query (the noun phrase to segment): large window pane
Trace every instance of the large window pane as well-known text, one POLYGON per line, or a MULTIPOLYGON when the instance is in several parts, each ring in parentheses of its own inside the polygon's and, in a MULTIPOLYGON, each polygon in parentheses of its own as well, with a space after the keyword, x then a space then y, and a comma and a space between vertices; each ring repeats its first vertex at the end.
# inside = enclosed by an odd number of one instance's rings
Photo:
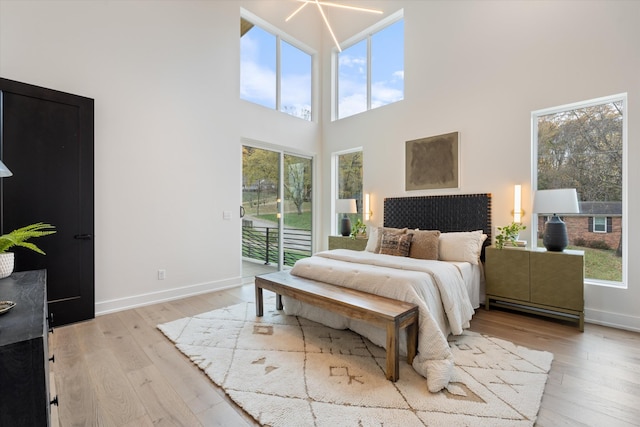
POLYGON ((371 59, 371 72, 372 76, 371 91, 371 109, 375 108, 402 100, 404 95, 404 20, 400 20, 377 33, 373 34, 371 48, 372 52, 371 59))
MULTIPOLYGON (((353 225, 357 219, 363 220, 363 151, 355 151, 350 153, 336 154, 337 179, 336 184, 336 199, 355 199, 357 206, 357 213, 348 215, 353 225)), ((336 231, 339 231, 339 218, 343 215, 337 214, 337 221, 338 227, 336 231)))
POLYGON ((366 39, 344 50, 339 54, 338 67, 339 78, 338 87, 338 103, 339 117, 344 118, 367 110, 367 41, 366 39))
POLYGON ((311 56, 305 52, 283 41, 281 45, 281 106, 280 111, 307 120, 311 120, 311 73, 312 65, 311 56))
POLYGON ((240 97, 240 98, 249 101, 274 109, 276 105, 276 37, 255 25, 241 37, 240 97))
MULTIPOLYGON (((577 188, 580 205, 580 215, 563 215, 568 231, 570 247, 585 250, 585 277, 593 282, 618 283, 623 282, 623 230, 622 226, 623 202, 623 156, 624 102, 621 98, 594 105, 587 103, 551 113, 536 116, 537 132, 537 189, 577 188)), ((539 237, 544 229, 543 218, 541 216, 538 223, 539 237)))

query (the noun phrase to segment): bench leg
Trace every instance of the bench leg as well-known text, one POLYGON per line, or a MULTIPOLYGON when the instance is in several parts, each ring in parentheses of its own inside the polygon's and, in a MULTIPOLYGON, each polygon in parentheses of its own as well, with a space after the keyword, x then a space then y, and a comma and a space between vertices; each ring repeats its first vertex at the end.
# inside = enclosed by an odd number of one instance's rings
POLYGON ((395 322, 389 322, 387 325, 387 344, 386 367, 386 378, 391 381, 397 381, 399 377, 399 339, 398 341, 399 325, 395 322))
POLYGON ((278 310, 282 310, 283 308, 282 297, 280 294, 276 294, 276 309, 278 310))
POLYGON ((263 315, 263 289, 256 284, 255 287, 255 296, 256 312, 256 316, 258 317, 262 317, 263 315))
POLYGON ((418 323, 416 318, 414 322, 410 324, 406 327, 407 341, 407 361, 409 365, 413 365, 412 364, 417 352, 418 330, 418 323))

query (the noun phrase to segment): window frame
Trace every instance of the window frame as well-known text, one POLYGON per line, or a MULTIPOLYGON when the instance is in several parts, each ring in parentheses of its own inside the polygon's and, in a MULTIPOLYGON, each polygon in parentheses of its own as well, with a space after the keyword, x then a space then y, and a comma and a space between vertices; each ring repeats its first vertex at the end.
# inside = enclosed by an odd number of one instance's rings
MULTIPOLYGON (((622 187, 621 191, 622 199, 622 216, 621 220, 622 230, 621 234, 622 244, 622 282, 590 278, 585 277, 585 284, 597 286, 624 289, 628 288, 628 205, 628 193, 629 189, 628 182, 628 110, 628 96, 626 92, 608 96, 532 111, 531 116, 531 182, 532 186, 531 202, 533 206, 533 197, 538 185, 537 171, 538 167, 538 117, 604 104, 616 102, 622 102, 622 187)), ((537 224, 539 215, 534 213, 531 218, 532 248, 537 248, 536 233, 538 229, 537 224)))
MULTIPOLYGON (((265 31, 275 36, 276 40, 276 97, 275 108, 266 107, 262 105, 240 97, 241 100, 255 105, 259 105, 269 109, 277 111, 292 117, 311 122, 317 121, 319 114, 317 111, 317 84, 316 80, 318 64, 318 56, 316 51, 278 28, 245 9, 240 7, 240 18, 245 19, 265 31), (282 110, 282 88, 281 43, 285 42, 294 47, 309 55, 311 60, 310 74, 310 107, 311 109, 309 119, 290 114, 282 110)), ((239 69, 239 77, 243 68, 240 62, 239 69)), ((239 81, 239 93, 240 89, 241 81, 239 81)), ((241 52, 240 45, 238 50, 241 52)))
MULTIPOLYGON (((331 61, 331 67, 332 71, 331 86, 332 101, 331 106, 331 120, 336 121, 357 115, 372 109, 371 105, 372 101, 372 74, 371 67, 372 63, 371 58, 372 45, 371 40, 373 35, 398 22, 404 19, 404 10, 401 9, 396 12, 388 16, 380 21, 341 43, 342 51, 346 50, 355 45, 365 40, 367 45, 366 62, 367 62, 366 83, 366 109, 362 112, 344 117, 339 117, 339 104, 340 100, 339 93, 339 56, 341 52, 335 46, 332 48, 331 61)), ((403 79, 403 99, 393 102, 394 103, 400 102, 404 100, 405 86, 403 79)), ((403 63, 403 70, 405 68, 403 63)))

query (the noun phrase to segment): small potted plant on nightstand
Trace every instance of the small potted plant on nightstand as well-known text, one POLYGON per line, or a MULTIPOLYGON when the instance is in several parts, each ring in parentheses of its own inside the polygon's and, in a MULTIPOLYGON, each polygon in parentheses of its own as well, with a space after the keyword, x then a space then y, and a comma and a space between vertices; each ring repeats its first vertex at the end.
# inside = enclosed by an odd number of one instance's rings
POLYGON ((359 219, 357 219, 355 223, 352 227, 351 233, 351 237, 352 239, 361 238, 365 238, 366 236, 366 232, 367 226, 359 219))
POLYGON ((31 242, 27 242, 28 239, 49 235, 55 233, 54 226, 40 222, 22 227, 0 236, 0 278, 8 277, 13 272, 14 266, 14 253, 6 251, 15 246, 19 246, 27 248, 44 255, 46 253, 31 242))
POLYGON ((496 236, 495 245, 497 249, 502 249, 506 245, 516 246, 516 243, 519 237, 519 232, 526 229, 526 226, 518 223, 512 222, 511 224, 503 227, 497 227, 497 230, 501 233, 496 236))

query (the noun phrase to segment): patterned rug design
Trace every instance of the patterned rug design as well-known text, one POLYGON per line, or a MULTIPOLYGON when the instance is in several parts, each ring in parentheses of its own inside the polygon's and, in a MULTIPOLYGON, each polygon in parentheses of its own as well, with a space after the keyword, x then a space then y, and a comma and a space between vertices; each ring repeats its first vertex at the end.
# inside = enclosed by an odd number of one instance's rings
POLYGON ((159 325, 159 329, 238 404, 262 425, 277 426, 484 426, 530 426, 534 424, 553 357, 551 353, 531 350, 506 341, 470 332, 449 338, 455 358, 454 379, 447 389, 437 393, 428 392, 425 379, 416 373, 404 358, 400 363, 400 379, 395 383, 385 380, 385 350, 349 330, 335 330, 307 320, 276 311, 274 299, 269 297, 265 302, 265 316, 256 318, 254 303, 244 303, 159 325))

